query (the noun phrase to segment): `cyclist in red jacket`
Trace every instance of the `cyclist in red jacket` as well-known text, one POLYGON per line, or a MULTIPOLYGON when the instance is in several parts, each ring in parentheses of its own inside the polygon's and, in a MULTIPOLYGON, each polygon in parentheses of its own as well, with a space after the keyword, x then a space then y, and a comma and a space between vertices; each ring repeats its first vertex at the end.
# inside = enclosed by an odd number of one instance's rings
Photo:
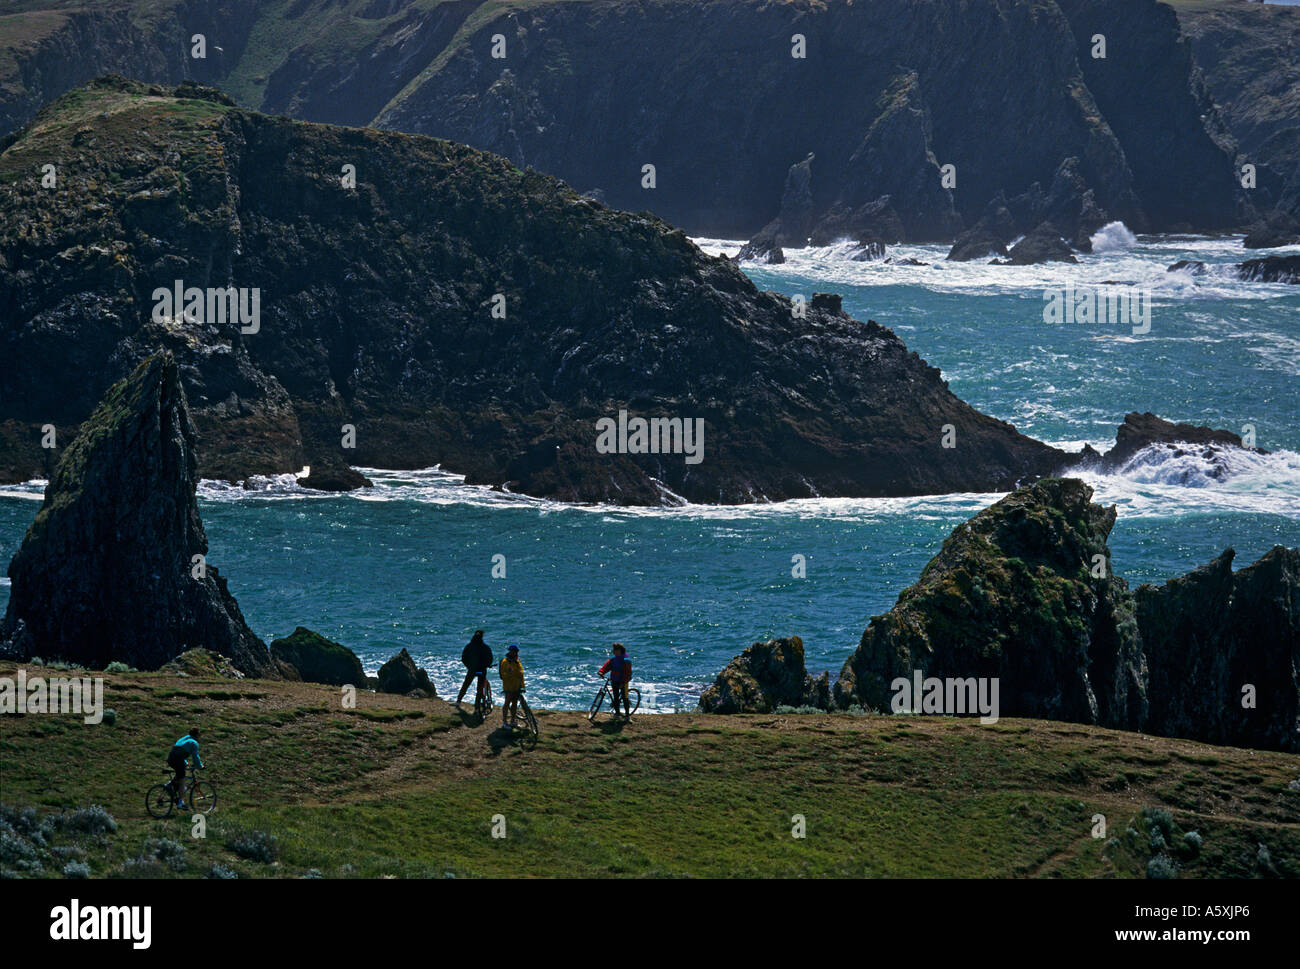
POLYGON ((628 700, 628 684, 632 675, 632 665, 626 654, 624 645, 616 642, 612 646, 612 656, 602 666, 598 672, 602 675, 609 674, 614 716, 618 715, 621 700, 625 716, 630 717, 631 712, 628 700))

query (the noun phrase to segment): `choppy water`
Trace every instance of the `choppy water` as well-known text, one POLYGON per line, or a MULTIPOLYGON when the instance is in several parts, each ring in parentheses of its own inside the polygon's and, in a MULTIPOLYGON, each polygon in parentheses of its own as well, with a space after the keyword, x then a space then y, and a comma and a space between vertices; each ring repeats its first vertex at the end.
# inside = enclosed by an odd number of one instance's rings
MULTIPOLYGON (((798 501, 766 506, 623 509, 576 507, 492 493, 446 473, 367 471, 377 488, 348 495, 321 495, 299 489, 291 475, 264 482, 256 492, 205 482, 200 499, 212 552, 254 631, 269 640, 304 624, 355 649, 370 672, 403 645, 428 669, 444 695, 460 684, 459 652, 474 628, 483 627, 494 650, 520 643, 531 694, 541 706, 583 707, 598 685, 593 672, 613 639, 628 644, 648 706, 665 711, 690 706, 729 658, 755 639, 797 633, 805 639, 810 668, 837 671, 871 616, 889 609, 954 526, 997 499, 997 495, 798 501), (806 556, 807 578, 792 578, 792 555, 806 556), (493 555, 505 555, 506 578, 492 579, 493 555)), ((957 395, 1034 436, 1062 446, 1107 448, 1127 410, 1152 410, 1167 418, 1234 429, 1252 424, 1267 455, 1233 454, 1221 475, 1198 457, 1142 452, 1115 476, 1086 475, 1101 501, 1120 506, 1111 542, 1116 570, 1132 582, 1161 581, 1203 563, 1231 544, 1243 566, 1277 543, 1300 546, 1300 286, 1238 283, 1229 267, 1247 256, 1236 239, 1131 239, 1115 228, 1079 266, 1009 267, 943 263, 942 247, 895 247, 890 254, 931 263, 924 267, 852 262, 847 245, 791 252, 782 267, 745 267, 759 285, 789 294, 839 291, 850 314, 886 324, 945 375, 957 395), (1153 298, 1150 334, 1136 335, 1119 326, 1043 324, 1044 290, 1109 282, 1148 287, 1153 298), (1203 260, 1212 267, 1202 278, 1164 270, 1185 257, 1203 260)), ((0 560, 8 561, 35 512, 40 485, 0 489, 0 560)), ((740 243, 701 240, 705 250, 735 253, 740 243)))

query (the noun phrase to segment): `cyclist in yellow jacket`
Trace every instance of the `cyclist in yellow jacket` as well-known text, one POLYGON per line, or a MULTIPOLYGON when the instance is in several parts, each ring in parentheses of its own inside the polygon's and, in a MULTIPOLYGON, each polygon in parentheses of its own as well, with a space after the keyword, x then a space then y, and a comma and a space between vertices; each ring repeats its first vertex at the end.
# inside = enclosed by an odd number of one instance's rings
POLYGON ((499 665, 499 672, 505 701, 502 708, 504 728, 513 729, 519 699, 525 687, 524 672, 518 656, 519 650, 517 645, 511 645, 499 665))

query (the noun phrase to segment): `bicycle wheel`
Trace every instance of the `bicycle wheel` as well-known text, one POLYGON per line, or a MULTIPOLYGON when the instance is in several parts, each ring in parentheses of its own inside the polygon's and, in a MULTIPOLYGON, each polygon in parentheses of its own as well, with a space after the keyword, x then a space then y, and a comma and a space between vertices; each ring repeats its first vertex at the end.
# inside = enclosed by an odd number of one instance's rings
POLYGON ((201 780, 196 782, 190 787, 188 806, 192 813, 208 814, 216 807, 216 794, 215 787, 211 781, 201 780))
POLYGON ((526 701, 521 698, 520 703, 520 707, 523 714, 525 730, 524 740, 527 745, 531 746, 536 744, 539 733, 539 728, 537 720, 531 708, 526 701))
POLYGON ((589 710, 588 718, 590 722, 594 721, 603 703, 606 695, 606 687, 602 687, 601 691, 597 695, 595 699, 592 703, 589 710))
POLYGON ((175 802, 166 784, 159 784, 150 788, 146 795, 145 803, 147 812, 153 818, 160 819, 168 817, 172 812, 175 802))
POLYGON ((482 694, 476 693, 475 710, 475 716, 484 721, 491 712, 493 707, 490 686, 485 684, 482 694))
POLYGON ((625 707, 625 713, 628 718, 638 710, 641 700, 641 694, 639 690, 635 688, 629 688, 627 695, 627 704, 625 707))

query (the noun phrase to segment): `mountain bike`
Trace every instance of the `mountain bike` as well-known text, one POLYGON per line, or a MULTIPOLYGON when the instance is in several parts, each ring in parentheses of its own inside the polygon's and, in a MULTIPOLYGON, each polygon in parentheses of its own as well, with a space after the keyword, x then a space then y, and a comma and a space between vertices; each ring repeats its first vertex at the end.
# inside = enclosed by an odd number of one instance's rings
POLYGON ((539 735, 539 726, 536 717, 527 702, 523 691, 520 691, 516 707, 516 720, 523 719, 522 727, 523 733, 522 738, 524 745, 530 747, 535 746, 539 735))
MULTIPOLYGON (((186 810, 196 813, 208 814, 216 807, 216 786, 210 781, 199 778, 198 769, 193 769, 189 772, 188 781, 185 785, 185 795, 186 810)), ((180 801, 172 789, 172 782, 168 782, 152 786, 146 794, 146 810, 151 817, 161 819, 170 816, 180 801)), ((170 767, 163 770, 165 775, 173 775, 174 771, 170 767)))
POLYGON ((490 684, 485 673, 481 678, 476 694, 474 709, 474 713, 481 723, 493 710, 493 702, 490 684))
MULTIPOLYGON (((607 676, 602 676, 602 687, 591 704, 588 716, 589 721, 593 723, 607 698, 613 706, 612 688, 607 676)), ((631 708, 623 714, 628 718, 639 709, 641 694, 637 688, 629 687, 627 691, 627 701, 631 708)))

